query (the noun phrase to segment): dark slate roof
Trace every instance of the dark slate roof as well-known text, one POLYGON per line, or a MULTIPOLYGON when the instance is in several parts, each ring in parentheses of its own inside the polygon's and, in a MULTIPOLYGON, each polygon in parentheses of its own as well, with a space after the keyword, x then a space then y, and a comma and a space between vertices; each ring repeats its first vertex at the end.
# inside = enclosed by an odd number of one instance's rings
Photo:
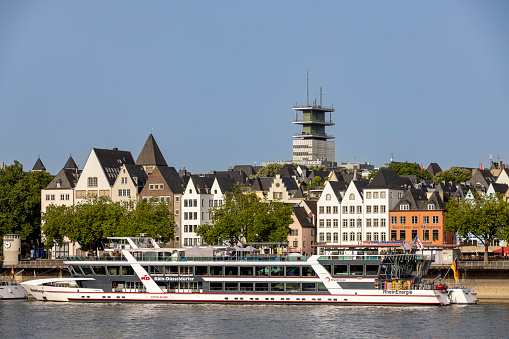
POLYGON ((66 163, 63 168, 66 169, 78 169, 78 167, 74 161, 72 157, 73 156, 69 156, 69 157, 66 163))
POLYGON ((496 181, 495 177, 493 175, 490 170, 486 169, 482 169, 484 170, 477 170, 475 174, 472 177, 467 183, 469 183, 473 185, 479 185, 487 189, 491 183, 495 183, 496 181))
POLYGON ((199 194, 210 194, 210 190, 214 182, 215 178, 213 177, 212 177, 191 176, 191 180, 193 181, 195 188, 199 194))
POLYGON ((46 169, 41 160, 40 157, 39 157, 34 165, 32 169, 32 171, 46 171, 46 169))
POLYGON ((233 178, 229 177, 216 177, 216 179, 220 188, 222 193, 228 192, 232 192, 233 191, 235 186, 237 183, 233 178))
POLYGON ((497 193, 506 194, 507 191, 509 186, 506 184, 496 183, 492 183, 494 190, 497 193))
POLYGON ((251 165, 235 165, 232 170, 233 171, 243 171, 248 177, 257 173, 257 170, 251 165))
POLYGON ((384 188, 395 189, 399 189, 403 188, 404 183, 402 179, 394 169, 381 168, 374 177, 366 188, 373 189, 379 189, 384 188))
POLYGON ((314 226, 304 207, 294 206, 293 208, 294 214, 299 223, 301 227, 313 227, 314 229, 314 226))
POLYGON ((283 184, 286 188, 287 191, 295 191, 299 189, 299 187, 293 178, 289 177, 285 177, 281 176, 281 179, 283 184))
MULTIPOLYGON (((185 184, 187 184, 188 180, 184 181, 182 177, 179 174, 174 167, 162 166, 157 166, 156 168, 161 174, 167 185, 174 194, 184 194, 185 184)), ((189 178, 188 176, 183 178, 189 178)))
POLYGON ((304 197, 304 191, 303 193, 302 187, 299 186, 296 192, 293 196, 292 198, 295 199, 304 199, 305 195, 304 197))
POLYGON ((329 183, 331 187, 339 202, 341 202, 343 198, 341 194, 339 193, 343 192, 343 193, 347 190, 348 186, 349 185, 345 182, 343 181, 331 181, 327 183, 329 183))
POLYGON ((280 174, 282 178, 283 177, 290 177, 298 175, 298 174, 295 168, 292 164, 284 164, 282 168, 277 174, 280 174))
POLYGON ((304 200, 303 203, 305 203, 309 209, 310 209, 314 216, 318 215, 317 214, 317 200, 304 200))
POLYGON ((430 164, 427 169, 427 170, 432 177, 433 177, 438 173, 442 171, 440 166, 436 163, 430 163, 430 164))
POLYGON ((75 169, 71 169, 63 168, 53 179, 47 186, 46 189, 72 189, 75 187, 79 177, 79 172, 75 169))
MULTIPOLYGON (((405 180, 405 178, 409 180, 412 186, 418 184, 419 182, 416 175, 401 175, 399 176, 403 179, 401 180, 405 180)), ((406 182, 407 184, 409 183, 407 182, 406 182)))
POLYGON ((358 192, 360 193, 361 197, 362 197, 364 193, 363 190, 364 188, 368 187, 369 183, 369 181, 365 180, 361 180, 359 181, 353 181, 353 183, 355 186, 358 192))
POLYGON ((428 199, 425 193, 418 189, 410 189, 406 190, 399 202, 394 207, 393 211, 399 211, 401 205, 408 204, 409 206, 409 210, 421 210, 428 199))
POLYGON ((119 173, 120 169, 124 164, 129 165, 127 164, 133 165, 135 164, 131 154, 129 151, 120 151, 116 148, 111 150, 107 149, 102 149, 94 148, 93 150, 97 157, 99 162, 102 167, 111 186, 113 185, 119 173))
POLYGON ((431 204, 435 204, 435 209, 438 210, 445 210, 446 207, 444 202, 438 193, 439 192, 433 192, 423 208, 428 210, 427 205, 431 204))
POLYGON ((245 185, 249 186, 248 177, 244 171, 230 170, 228 171, 214 171, 213 174, 208 174, 203 176, 218 177, 228 177, 233 179, 236 183, 245 185))
POLYGON ((254 180, 251 186, 251 189, 255 191, 262 191, 267 192, 275 179, 272 177, 257 177, 259 178, 254 178, 254 180))
POLYGON ((128 173, 131 178, 138 188, 138 193, 140 193, 148 179, 148 177, 142 165, 136 165, 126 164, 125 166, 128 173))
POLYGON ((136 161, 136 165, 151 166, 168 166, 152 134, 150 134, 145 144, 136 161))

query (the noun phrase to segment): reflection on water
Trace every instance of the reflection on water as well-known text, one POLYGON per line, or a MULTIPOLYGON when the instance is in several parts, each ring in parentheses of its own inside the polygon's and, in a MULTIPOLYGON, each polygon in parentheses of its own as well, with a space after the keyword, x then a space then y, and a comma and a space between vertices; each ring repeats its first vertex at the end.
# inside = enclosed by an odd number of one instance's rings
POLYGON ((49 337, 53 336, 98 338, 121 337, 193 337, 236 338, 240 337, 303 338, 327 337, 360 338, 381 337, 385 338, 422 337, 432 338, 447 337, 506 337, 508 328, 506 322, 509 317, 509 304, 485 304, 470 306, 430 307, 382 306, 285 305, 226 305, 204 304, 188 305, 166 304, 121 304, 115 303, 101 304, 59 303, 32 301, 0 301, 0 337, 49 337))

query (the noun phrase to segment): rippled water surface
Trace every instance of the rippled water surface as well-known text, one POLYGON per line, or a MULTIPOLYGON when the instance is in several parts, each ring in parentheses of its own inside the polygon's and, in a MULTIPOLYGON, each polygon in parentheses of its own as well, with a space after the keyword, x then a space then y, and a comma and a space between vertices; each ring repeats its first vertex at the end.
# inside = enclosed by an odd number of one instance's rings
POLYGON ((63 303, 11 300, 0 301, 0 338, 49 337, 111 338, 140 337, 151 338, 164 336, 174 338, 181 337, 194 338, 201 337, 224 338, 254 337, 269 338, 339 338, 476 338, 507 338, 509 331, 509 304, 484 304, 468 306, 433 307, 378 306, 258 305, 212 305, 132 304, 95 304, 63 303))

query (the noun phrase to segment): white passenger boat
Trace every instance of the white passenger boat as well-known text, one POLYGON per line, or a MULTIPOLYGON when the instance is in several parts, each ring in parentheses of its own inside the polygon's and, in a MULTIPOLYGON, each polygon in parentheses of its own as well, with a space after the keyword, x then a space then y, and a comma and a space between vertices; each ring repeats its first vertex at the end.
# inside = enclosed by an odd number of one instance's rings
POLYGON ((451 303, 449 293, 445 288, 437 289, 436 285, 422 280, 431 264, 420 255, 399 255, 377 256, 372 255, 291 257, 282 256, 268 257, 235 250, 212 250, 207 257, 186 257, 184 249, 159 248, 153 240, 148 238, 110 238, 111 243, 104 247, 108 255, 99 257, 69 257, 63 259, 72 274, 72 278, 46 279, 27 281, 22 284, 36 299, 50 301, 97 302, 162 302, 185 303, 256 303, 291 304, 350 304, 447 305, 451 303))
POLYGON ((0 281, 0 300, 13 299, 22 299, 27 298, 27 292, 24 287, 12 281, 0 281))

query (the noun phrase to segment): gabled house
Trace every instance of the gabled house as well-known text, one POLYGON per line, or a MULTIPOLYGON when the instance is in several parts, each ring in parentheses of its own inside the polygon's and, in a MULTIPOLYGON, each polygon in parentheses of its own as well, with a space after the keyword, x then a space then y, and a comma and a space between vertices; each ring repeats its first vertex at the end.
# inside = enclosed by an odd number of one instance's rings
POLYGON ((121 151, 116 148, 111 150, 107 149, 103 149, 93 148, 83 169, 75 188, 75 195, 76 203, 88 197, 99 196, 103 196, 112 197, 112 188, 120 171, 124 164, 131 165, 135 164, 130 151, 121 151))
POLYGON ((159 201, 164 200, 169 206, 169 211, 173 214, 176 225, 174 240, 169 244, 174 247, 181 247, 182 230, 181 223, 182 225, 181 214, 182 206, 181 202, 184 191, 185 183, 183 179, 179 174, 174 167, 162 166, 155 166, 152 170, 150 177, 146 181, 140 193, 138 198, 150 201, 159 201))
POLYGON ((278 201, 286 203, 297 203, 303 199, 304 197, 303 193, 301 189, 293 178, 280 176, 280 174, 276 174, 275 178, 273 178, 272 182, 268 188, 267 196, 267 200, 272 201, 278 201))
POLYGON ((404 194, 402 198, 390 212, 390 237, 391 241, 415 241, 416 236, 420 239, 424 245, 434 245, 453 244, 454 238, 454 232, 445 232, 444 223, 444 216, 446 211, 445 204, 438 192, 434 192, 428 197, 423 191, 416 189, 409 189, 404 194))
MULTIPOLYGON (((45 188, 41 190, 41 213, 44 214, 49 205, 60 205, 71 206, 75 203, 74 193, 74 189, 80 176, 80 172, 73 159, 71 155, 62 169, 45 188)), ((71 241, 65 237, 63 246, 55 245, 50 250, 52 259, 75 254, 80 245, 71 241)))
POLYGON ((475 172, 467 183, 468 184, 475 186, 482 192, 485 193, 491 183, 495 183, 496 181, 495 177, 493 175, 490 171, 491 170, 480 169, 475 172))
POLYGON ((289 248, 289 252, 294 253, 299 253, 306 256, 313 254, 313 248, 311 247, 314 243, 315 230, 315 226, 313 223, 313 217, 309 215, 305 207, 302 207, 297 205, 293 207, 293 212, 292 217, 293 223, 289 225, 290 228, 290 232, 288 236, 289 248))
POLYGON ((505 201, 509 202, 509 186, 508 184, 496 183, 492 183, 488 189, 486 193, 488 196, 492 196, 497 195, 499 194, 503 196, 504 201, 505 201))
POLYGON ((209 208, 210 201, 214 199, 211 190, 216 178, 210 177, 191 176, 185 187, 184 193, 182 197, 183 204, 182 207, 182 219, 181 243, 183 247, 188 247, 196 245, 203 245, 203 239, 196 234, 195 231, 198 226, 210 221, 209 208))
POLYGON ((262 199, 267 199, 268 197, 269 191, 274 179, 273 177, 257 177, 253 179, 250 185, 250 190, 256 193, 256 195, 262 199))
POLYGON ((509 168, 503 168, 498 176, 496 180, 496 183, 503 184, 508 184, 509 186, 509 168))
POLYGON ((341 213, 340 230, 341 234, 340 239, 340 244, 360 244, 366 237, 366 232, 371 232, 371 228, 366 228, 364 213, 364 189, 369 185, 369 181, 362 180, 360 181, 351 181, 346 191, 343 199, 341 203, 340 211, 341 213))
MULTIPOLYGON (((317 203, 318 214, 317 215, 317 244, 319 245, 340 244, 339 236, 340 234, 340 230, 339 225, 341 217, 340 210, 341 202, 347 189, 347 184, 344 182, 328 181, 323 190, 322 194, 317 203)), ((322 250, 319 246, 318 251, 322 250)))
POLYGON ((142 190, 148 177, 144 170, 143 166, 137 165, 124 164, 121 168, 112 188, 112 201, 121 202, 132 202, 134 208, 134 202, 138 199, 138 195, 142 190))

